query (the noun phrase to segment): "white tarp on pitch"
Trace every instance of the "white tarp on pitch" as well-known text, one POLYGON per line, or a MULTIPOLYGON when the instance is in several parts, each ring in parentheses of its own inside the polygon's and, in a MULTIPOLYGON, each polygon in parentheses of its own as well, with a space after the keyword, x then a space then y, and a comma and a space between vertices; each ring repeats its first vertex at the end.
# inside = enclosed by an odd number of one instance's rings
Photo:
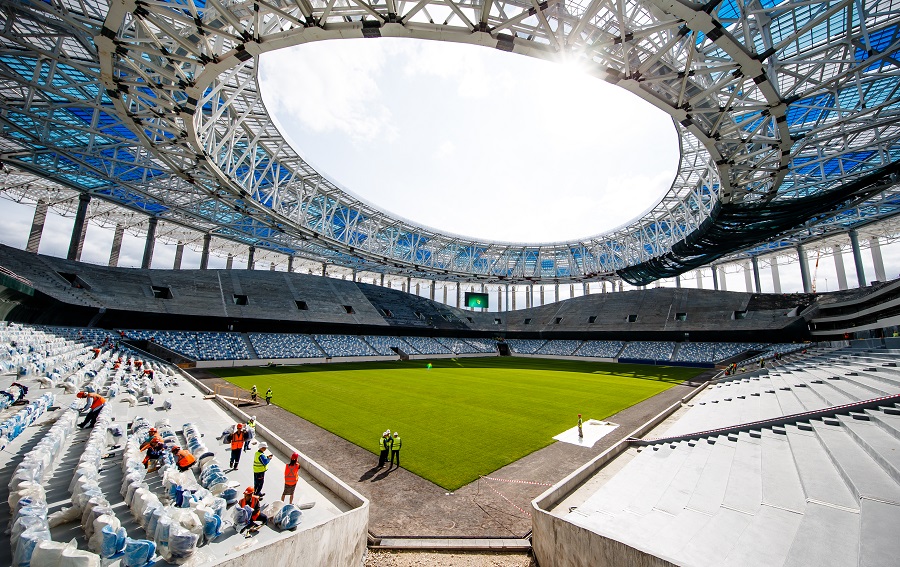
POLYGON ((598 441, 618 427, 618 424, 591 419, 584 421, 582 427, 583 433, 583 437, 579 438, 577 426, 570 429, 554 437, 555 440, 580 446, 587 447, 591 447, 598 441))

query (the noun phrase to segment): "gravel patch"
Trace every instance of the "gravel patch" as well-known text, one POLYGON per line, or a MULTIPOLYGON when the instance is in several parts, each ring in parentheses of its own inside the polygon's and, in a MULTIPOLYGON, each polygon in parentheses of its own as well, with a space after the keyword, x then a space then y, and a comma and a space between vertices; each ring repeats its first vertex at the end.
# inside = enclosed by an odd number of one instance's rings
POLYGON ((365 567, 417 567, 421 566, 434 567, 539 567, 529 553, 513 552, 494 553, 488 552, 474 552, 468 553, 452 552, 423 552, 384 550, 369 550, 365 563, 365 567))

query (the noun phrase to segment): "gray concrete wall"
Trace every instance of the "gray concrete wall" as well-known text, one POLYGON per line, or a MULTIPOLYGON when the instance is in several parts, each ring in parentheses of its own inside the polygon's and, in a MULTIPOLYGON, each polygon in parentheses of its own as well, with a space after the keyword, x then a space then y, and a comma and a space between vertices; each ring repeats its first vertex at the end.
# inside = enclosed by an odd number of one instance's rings
POLYGON ((551 513, 554 507, 630 446, 627 438, 641 438, 704 389, 708 383, 705 383, 643 424, 622 441, 611 447, 566 477, 532 501, 532 545, 535 557, 541 567, 617 567, 621 566, 666 567, 674 564, 575 525, 551 513))

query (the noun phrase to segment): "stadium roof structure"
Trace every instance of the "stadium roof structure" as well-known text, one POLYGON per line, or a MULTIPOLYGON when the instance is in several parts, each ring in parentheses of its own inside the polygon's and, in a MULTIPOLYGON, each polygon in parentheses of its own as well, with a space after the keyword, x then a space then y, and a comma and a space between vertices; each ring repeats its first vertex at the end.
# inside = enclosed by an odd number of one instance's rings
POLYGON ((900 210, 897 170, 900 152, 900 0, 711 0, 705 3, 680 0, 503 1, 397 0, 0 0, 0 158, 6 166, 5 196, 18 199, 46 199, 58 206, 76 190, 104 200, 100 213, 119 223, 150 215, 172 227, 170 237, 191 240, 208 233, 230 242, 354 269, 426 278, 492 281, 585 281, 617 274, 635 285, 670 277, 718 259, 756 255, 892 217, 900 210), (569 243, 523 244, 485 241, 443 233, 385 213, 327 179, 290 147, 265 110, 257 81, 257 58, 264 52, 311 41, 379 37, 402 37, 459 42, 552 60, 576 60, 593 75, 632 92, 671 114, 681 145, 680 167, 669 192, 645 215, 609 232, 569 243))

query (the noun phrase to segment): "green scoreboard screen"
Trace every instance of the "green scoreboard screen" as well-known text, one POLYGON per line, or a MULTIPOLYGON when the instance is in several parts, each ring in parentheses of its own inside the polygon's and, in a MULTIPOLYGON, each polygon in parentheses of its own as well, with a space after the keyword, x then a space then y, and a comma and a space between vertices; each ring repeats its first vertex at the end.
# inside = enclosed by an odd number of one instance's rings
POLYGON ((488 294, 484 293, 466 292, 465 295, 465 306, 471 308, 488 308, 488 294))

